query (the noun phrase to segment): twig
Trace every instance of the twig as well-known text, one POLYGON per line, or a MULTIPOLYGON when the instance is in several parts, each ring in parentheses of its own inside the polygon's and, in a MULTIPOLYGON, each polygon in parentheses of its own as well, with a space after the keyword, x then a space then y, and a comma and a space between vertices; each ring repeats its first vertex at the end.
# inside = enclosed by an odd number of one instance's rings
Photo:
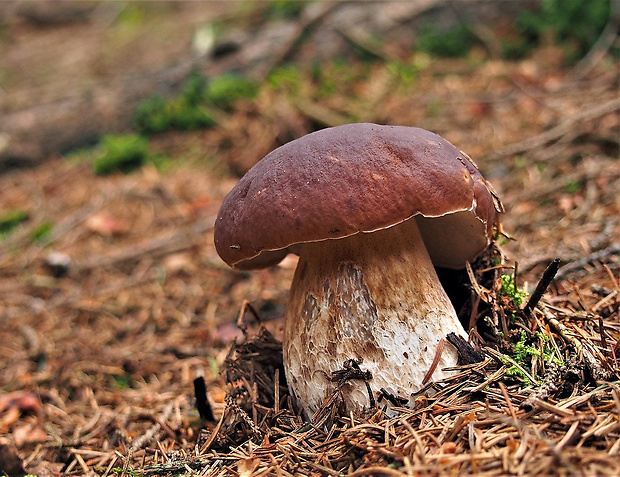
POLYGON ((402 406, 407 404, 408 399, 396 396, 392 394, 383 388, 380 388, 378 401, 381 402, 384 398, 394 406, 397 407, 402 406))
POLYGON ((339 6, 339 2, 328 2, 322 5, 318 10, 306 8, 300 20, 297 24, 295 30, 287 40, 280 43, 281 47, 271 55, 269 57, 260 68, 257 74, 259 78, 266 78, 269 73, 277 66, 284 61, 290 56, 308 29, 320 21, 332 11, 339 6))
POLYGON ((472 288, 476 295, 482 299, 485 303, 489 303, 489 291, 478 284, 472 267, 469 261, 466 264, 466 269, 472 288))
POLYGON ((201 376, 193 380, 195 399, 196 397, 196 406, 198 410, 200 417, 208 421, 215 421, 215 420, 211 406, 207 398, 207 392, 206 385, 204 377, 201 376))
POLYGON ((445 346, 445 339, 441 338, 438 344, 433 361, 430 366, 422 381, 422 384, 425 385, 430 379, 432 375, 437 367, 445 346))
POLYGON ((360 34, 349 28, 341 26, 335 29, 340 35, 356 47, 377 58, 386 62, 392 59, 379 47, 372 42, 371 38, 362 38, 360 34))
POLYGON ((236 325, 245 335, 247 331, 247 326, 245 323, 245 317, 248 309, 262 328, 263 321, 255 307, 251 304, 249 300, 244 299, 241 306, 236 322, 236 325))
POLYGON ((545 292, 558 272, 560 265, 560 258, 555 258, 548 266, 544 272, 543 275, 529 299, 523 310, 526 315, 529 315, 534 308, 535 308, 545 292))
POLYGON ((279 368, 276 368, 274 372, 274 413, 277 414, 280 410, 280 372, 279 368))
POLYGON ((137 438, 133 440, 133 441, 129 449, 130 453, 132 453, 140 449, 149 443, 162 428, 162 423, 169 417, 173 410, 175 404, 174 400, 166 405, 162 413, 162 417, 159 419, 155 419, 154 425, 149 428, 146 432, 137 438))
POLYGON ((452 332, 447 335, 447 340, 457 349, 458 357, 458 365, 466 365, 480 362, 484 360, 484 354, 477 350, 463 338, 452 332))
POLYGON ((225 411, 220 418, 216 426, 212 431, 207 442, 201 447, 200 452, 204 454, 208 451, 215 441, 218 435, 224 421, 226 415, 225 411))
POLYGON ((589 349, 583 346, 581 342, 569 334, 567 328, 561 323, 543 306, 542 309, 543 315, 545 319, 556 331, 564 340, 572 345, 578 355, 582 355, 589 370, 593 378, 597 381, 606 380, 610 378, 612 374, 600 366, 596 358, 589 349))
POLYGON ((345 362, 343 368, 330 373, 332 374, 330 380, 337 383, 338 392, 344 385, 344 384, 350 380, 357 379, 363 380, 366 386, 369 397, 370 408, 374 408, 376 404, 373 394, 368 381, 372 379, 372 375, 370 371, 362 371, 359 366, 361 360, 350 359, 345 362))
POLYGON ((508 408, 508 410, 513 419, 517 420, 517 418, 515 410, 505 385, 503 382, 499 381, 499 386, 506 403, 508 408))
POLYGON ((344 115, 334 111, 323 105, 306 99, 298 98, 291 103, 305 116, 328 127, 337 126, 351 122, 350 118, 344 115))
POLYGON ((530 401, 533 406, 539 409, 550 412, 558 416, 563 417, 570 417, 574 416, 574 412, 568 411, 564 409, 542 400, 536 397, 531 397, 530 401))
POLYGON ((512 358, 499 352, 499 351, 493 349, 489 347, 485 347, 485 351, 490 355, 496 359, 503 364, 506 362, 515 367, 534 384, 537 383, 536 377, 535 379, 531 374, 512 358))

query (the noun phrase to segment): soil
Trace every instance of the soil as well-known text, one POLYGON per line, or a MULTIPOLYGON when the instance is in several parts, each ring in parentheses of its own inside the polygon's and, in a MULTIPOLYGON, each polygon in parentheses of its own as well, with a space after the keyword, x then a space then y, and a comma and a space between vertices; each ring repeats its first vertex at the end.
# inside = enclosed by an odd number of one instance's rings
MULTIPOLYGON (((12 168, 0 175, 0 212, 27 211, 28 219, 0 242, 0 464, 9 475, 102 475, 157 474, 252 475, 259 473, 317 475, 438 475, 427 464, 433 453, 446 472, 473 472, 477 466, 461 457, 476 450, 491 474, 522 473, 534 469, 536 451, 559 471, 610 474, 620 449, 618 372, 620 353, 620 194, 618 60, 609 54, 593 55, 576 64, 565 63, 561 48, 549 42, 521 61, 505 62, 482 44, 461 59, 437 59, 403 50, 401 44, 387 43, 372 64, 350 55, 346 61, 354 77, 320 100, 309 82, 301 99, 264 88, 254 101, 242 101, 223 114, 216 129, 184 133, 168 132, 151 138, 151 148, 174 159, 164 171, 149 164, 130 174, 95 175, 91 164, 96 148, 69 155, 48 151, 37 166, 12 168), (581 339, 607 374, 583 380, 585 352, 577 353, 578 385, 541 394, 507 378, 494 357, 502 343, 484 355, 496 368, 479 368, 480 394, 486 381, 494 386, 485 397, 469 393, 498 415, 515 420, 508 434, 481 442, 474 423, 483 413, 459 416, 461 402, 414 425, 438 430, 435 441, 425 434, 407 433, 412 444, 405 449, 406 426, 372 416, 343 422, 326 414, 320 423, 336 434, 307 430, 287 402, 285 385, 281 386, 282 402, 269 398, 231 416, 243 403, 231 401, 230 383, 245 378, 219 372, 234 361, 230 346, 258 333, 260 346, 250 349, 274 354, 296 260, 292 256, 271 269, 235 273, 220 260, 214 248, 212 226, 221 201, 243 172, 276 146, 315 129, 353 120, 418 126, 437 132, 469 154, 495 189, 506 207, 502 222, 507 241, 500 244, 508 272, 515 273, 518 286, 532 293, 546 266, 557 257, 563 264, 535 313, 543 329, 566 349, 581 339), (203 376, 215 421, 202 420, 196 409, 193 380, 203 376), (413 82, 397 81, 384 65, 397 59, 419 64, 413 82), (248 312, 243 332, 236 323, 244 300, 252 302, 265 333, 248 312), (319 432, 295 448, 291 442, 306 432, 319 432), (221 428, 225 408, 232 430, 221 428), (587 396, 563 408, 561 400, 587 396), (245 415, 253 424, 243 430, 239 423, 245 415), (518 408, 528 398, 535 411, 518 408)), ((36 102, 57 101, 88 84, 97 89, 122 77, 167 69, 178 55, 187 56, 193 37, 186 31, 219 17, 229 23, 235 14, 221 2, 149 5, 137 31, 126 26, 133 16, 104 3, 96 14, 67 23, 33 20, 25 14, 10 18, 0 40, 4 68, 2 109, 12 113, 36 102)), ((295 36, 283 58, 310 55, 312 46, 295 36)), ((564 384, 571 374, 565 370, 557 374, 564 384)), ((266 377, 279 367, 270 362, 266 377)), ((477 344, 490 345, 484 336, 477 344)))

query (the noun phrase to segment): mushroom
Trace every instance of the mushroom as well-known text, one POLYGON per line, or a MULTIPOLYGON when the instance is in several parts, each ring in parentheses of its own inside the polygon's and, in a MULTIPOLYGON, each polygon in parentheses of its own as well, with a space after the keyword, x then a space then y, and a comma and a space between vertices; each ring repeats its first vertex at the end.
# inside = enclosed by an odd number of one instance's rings
POLYGON ((345 408, 358 412, 369 406, 368 386, 410 401, 423 386, 424 377, 431 371, 434 380, 449 376, 443 368, 457 365, 457 351, 447 343, 441 351, 440 342, 449 332, 468 337, 440 283, 434 267, 461 269, 487 248, 498 225, 501 202, 468 156, 438 135, 420 128, 357 123, 319 130, 277 148, 260 161, 238 182, 222 203, 214 228, 215 246, 222 259, 233 268, 244 270, 275 265, 290 252, 300 255, 292 284, 285 317, 283 351, 287 383, 303 414, 310 417, 337 385, 329 378, 349 360, 361 360, 361 368, 373 377, 366 383, 355 379, 340 385, 345 408))

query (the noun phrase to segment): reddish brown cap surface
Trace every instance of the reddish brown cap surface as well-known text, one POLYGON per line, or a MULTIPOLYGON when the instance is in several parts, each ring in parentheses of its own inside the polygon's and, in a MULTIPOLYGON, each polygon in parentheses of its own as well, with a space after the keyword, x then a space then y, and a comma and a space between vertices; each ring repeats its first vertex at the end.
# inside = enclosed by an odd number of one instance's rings
POLYGON ((437 266, 461 268, 486 248, 498 221, 501 204, 468 156, 436 134, 419 128, 357 123, 317 131, 286 144, 273 151, 260 161, 241 179, 224 200, 215 223, 215 243, 218 253, 227 264, 238 269, 260 268, 278 263, 296 244, 341 238, 360 232, 369 232, 393 226, 415 216, 432 259, 437 266))

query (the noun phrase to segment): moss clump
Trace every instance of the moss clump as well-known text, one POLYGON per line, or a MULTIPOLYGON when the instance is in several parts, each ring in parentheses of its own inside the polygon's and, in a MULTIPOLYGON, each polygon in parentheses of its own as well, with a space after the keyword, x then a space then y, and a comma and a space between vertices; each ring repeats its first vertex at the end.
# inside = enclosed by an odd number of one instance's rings
POLYGON ((166 99, 160 96, 154 96, 140 103, 135 110, 133 120, 134 125, 142 134, 152 134, 159 133, 169 130, 191 130, 211 127, 217 123, 204 103, 207 97, 207 86, 206 77, 194 73, 187 81, 178 97, 166 99))
POLYGON ((214 105, 224 109, 228 109, 235 102, 242 99, 251 99, 255 97, 258 91, 257 85, 249 79, 243 76, 235 74, 228 74, 215 78, 209 81, 206 93, 206 100, 214 105))
MULTIPOLYGON (((535 358, 540 362, 552 362, 558 365, 564 365, 563 361, 554 354, 554 349, 551 345, 549 338, 544 334, 540 332, 535 332, 532 339, 528 339, 526 331, 522 329, 519 341, 514 344, 514 352, 511 359, 502 360, 504 364, 509 366, 506 372, 507 376, 512 376, 519 377, 523 382, 525 386, 538 385, 542 383, 542 377, 532 371, 532 375, 537 381, 533 383, 530 377, 522 370, 532 368, 532 362, 535 358), (516 362, 519 366, 515 365, 516 362)), ((543 368, 539 367, 537 369, 541 370, 543 368)))
POLYGON ((142 136, 135 134, 129 134, 127 135, 108 135, 103 138, 102 143, 105 153, 94 160, 94 171, 96 175, 103 175, 118 171, 128 173, 137 168, 143 165, 148 156, 148 140, 142 136))
POLYGON ((189 77, 178 96, 170 98, 155 96, 147 99, 138 105, 134 113, 133 122, 137 130, 144 134, 153 134, 171 130, 178 130, 185 131, 209 128, 216 125, 214 108, 230 110, 234 102, 241 99, 252 98, 256 96, 258 89, 255 83, 240 75, 228 74, 209 80, 202 74, 195 73, 189 77))
POLYGON ((476 37, 468 26, 464 23, 460 23, 452 29, 447 31, 440 31, 430 24, 423 27, 416 43, 416 50, 424 52, 437 57, 465 57, 476 42, 476 37))
POLYGON ((509 298, 513 302, 516 307, 520 307, 522 305, 524 298, 528 296, 528 293, 518 288, 515 284, 514 279, 512 275, 505 274, 500 277, 501 282, 500 291, 499 289, 501 295, 509 298))

